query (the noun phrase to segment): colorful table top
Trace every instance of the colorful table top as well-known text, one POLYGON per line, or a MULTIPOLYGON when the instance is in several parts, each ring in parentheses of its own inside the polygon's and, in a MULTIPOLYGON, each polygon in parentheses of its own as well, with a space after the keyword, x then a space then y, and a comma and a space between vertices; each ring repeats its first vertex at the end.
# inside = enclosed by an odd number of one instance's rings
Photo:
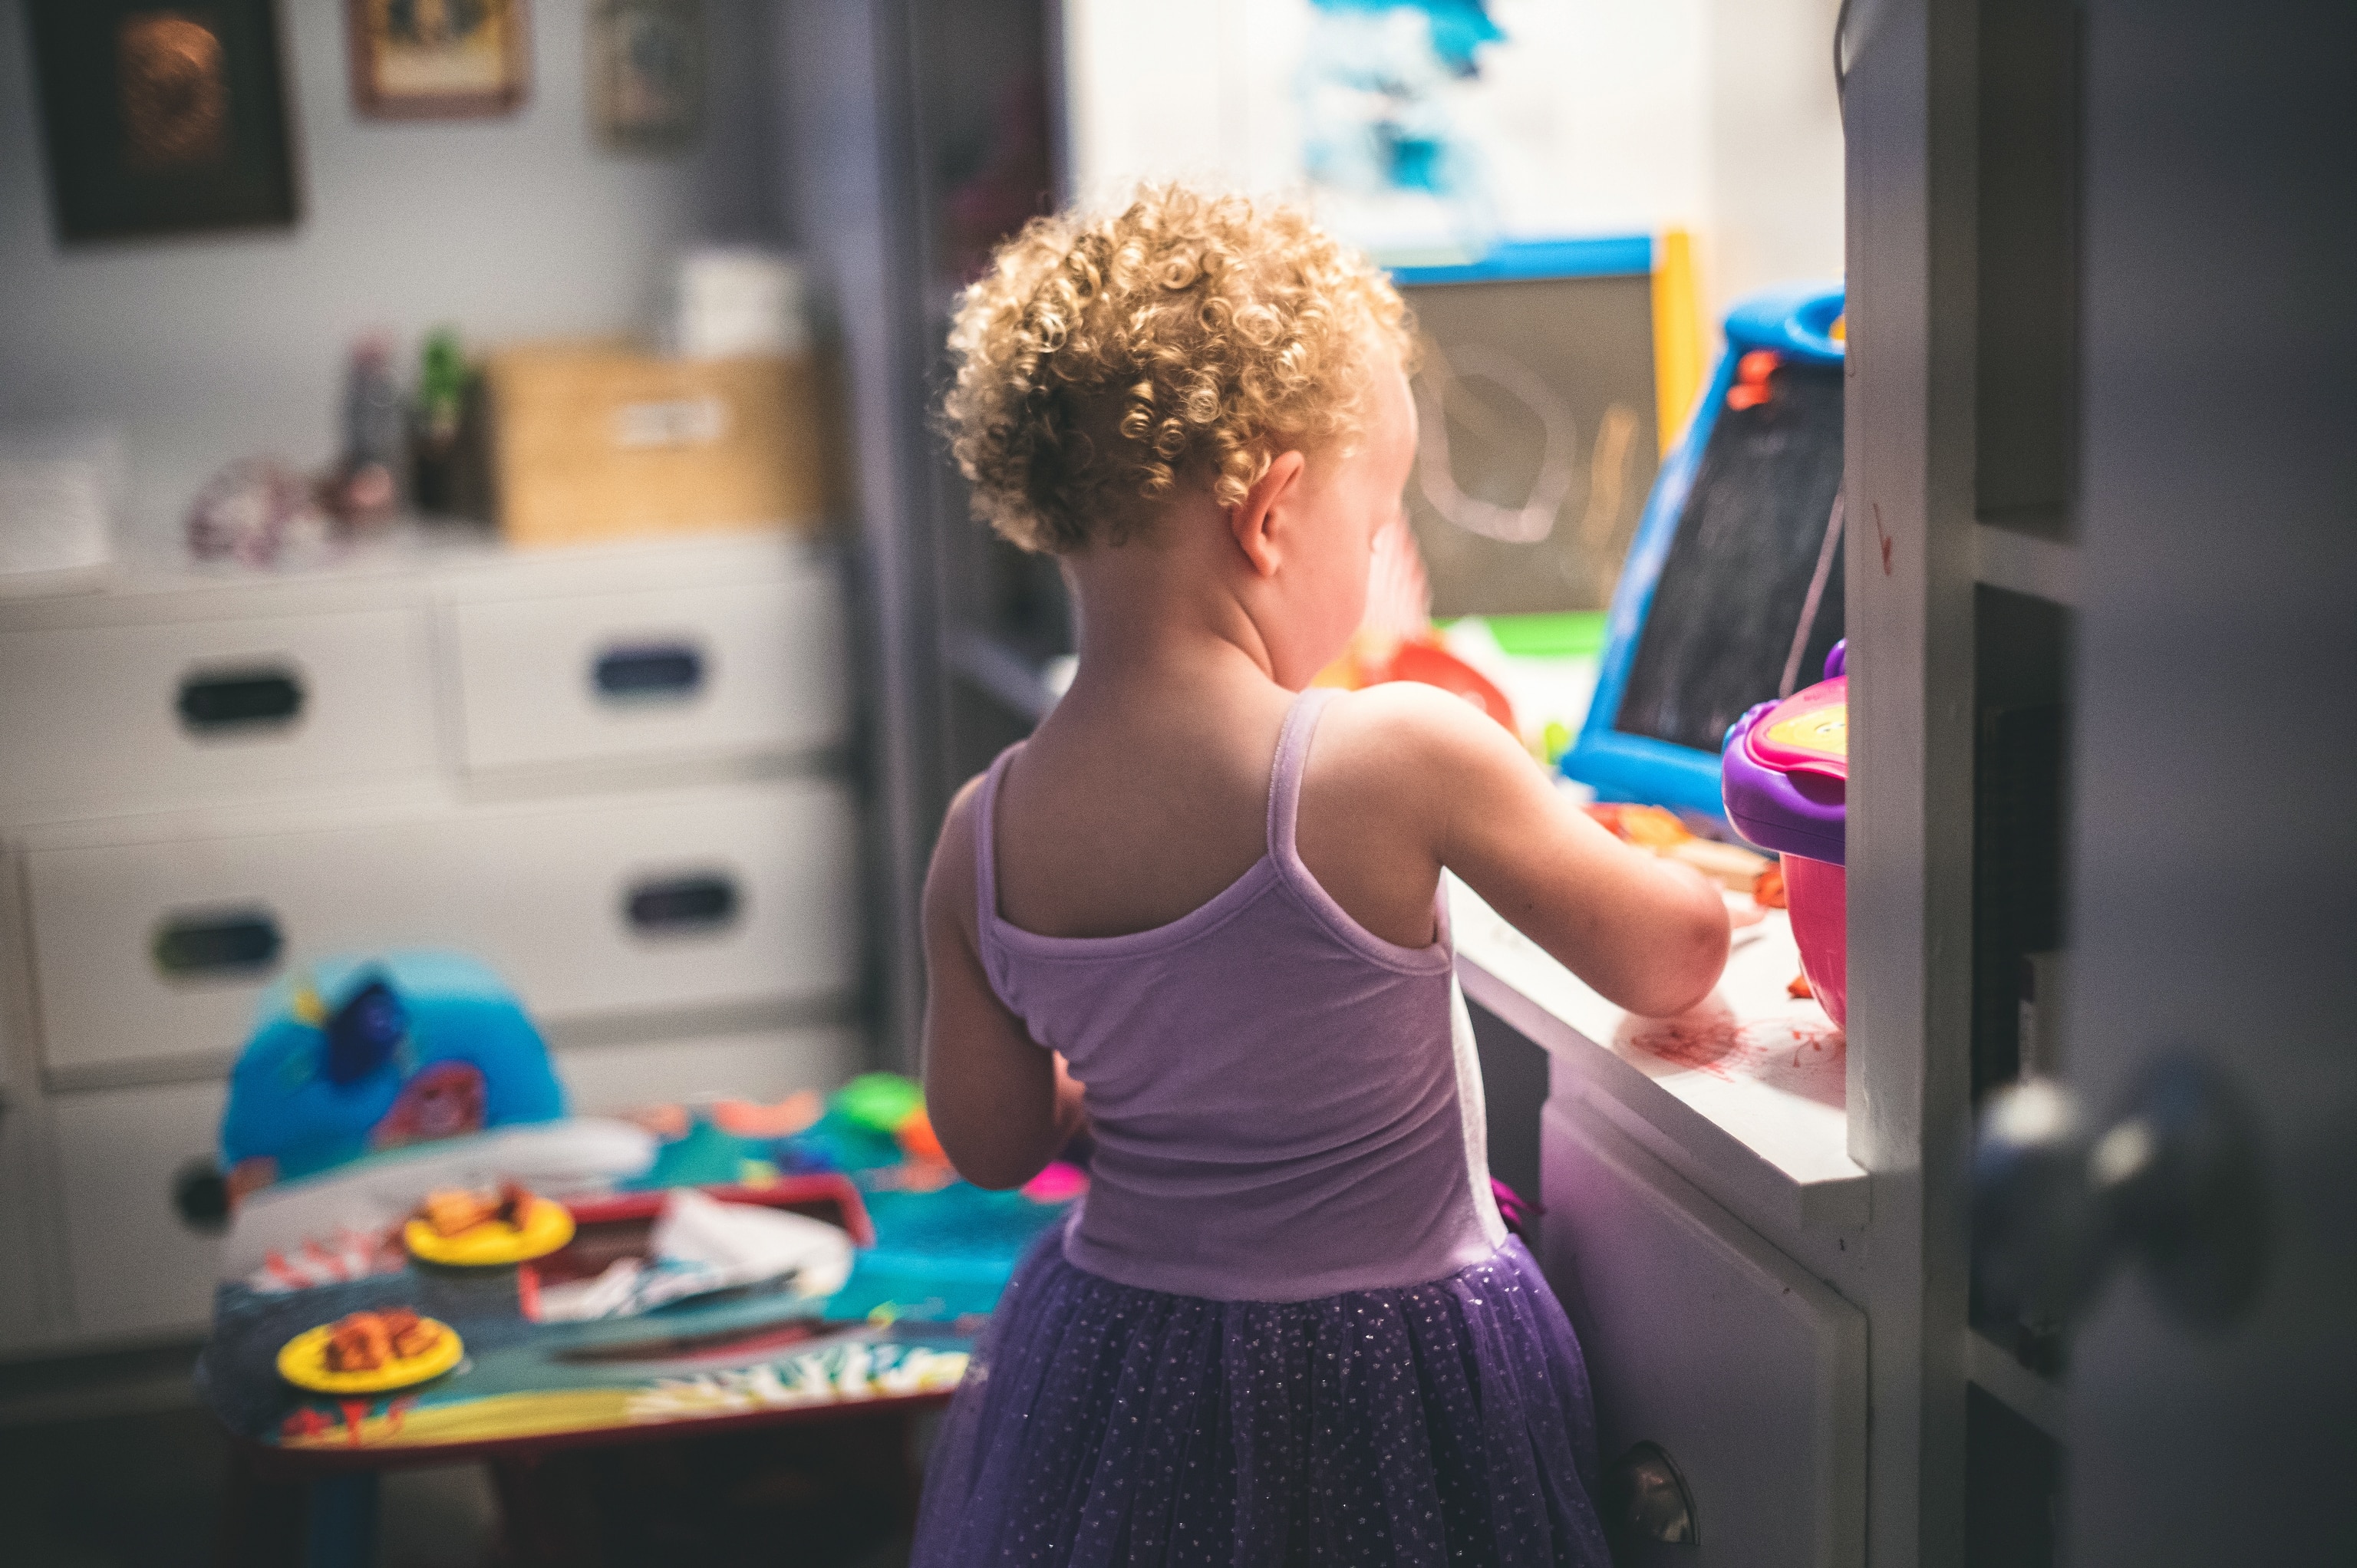
POLYGON ((1025 1250, 1062 1219, 1070 1206, 953 1183, 930 1191, 902 1189, 888 1169, 857 1176, 877 1244, 860 1251, 843 1289, 820 1299, 762 1287, 682 1302, 637 1317, 585 1322, 533 1322, 526 1314, 517 1269, 454 1270, 416 1263, 367 1277, 274 1294, 225 1283, 217 1294, 214 1331, 199 1364, 199 1381, 211 1408, 235 1434, 289 1455, 383 1464, 393 1450, 429 1451, 436 1461, 482 1450, 619 1434, 671 1423, 898 1400, 943 1398, 962 1378, 974 1338, 1025 1250), (451 1325, 464 1340, 465 1356, 447 1376, 394 1393, 343 1399, 297 1391, 278 1375, 277 1353, 295 1336, 352 1313, 404 1306, 451 1325))

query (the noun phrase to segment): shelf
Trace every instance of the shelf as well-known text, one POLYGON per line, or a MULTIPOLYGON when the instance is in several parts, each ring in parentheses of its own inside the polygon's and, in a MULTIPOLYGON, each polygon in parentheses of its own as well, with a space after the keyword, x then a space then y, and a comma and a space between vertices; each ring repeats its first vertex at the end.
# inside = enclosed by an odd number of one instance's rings
POLYGON ((1743 933, 1713 999, 1683 1020, 1638 1018, 1603 999, 1452 877, 1447 878, 1460 978, 1466 995, 1552 1054, 1556 1095, 1570 1082, 1584 1100, 1696 1185, 1753 1223, 1772 1231, 1862 1230, 1869 1216, 1869 1176, 1848 1155, 1844 1094, 1846 1041, 1814 1003, 1792 999, 1785 989, 1801 968, 1787 918, 1780 911, 1743 933))
POLYGON ((1986 523, 1976 523, 1975 529, 1977 581, 1985 585, 2040 598, 2066 607, 2078 603, 2078 553, 2074 546, 1986 523))
POLYGON ((1967 1380, 2059 1443, 2064 1439, 2065 1408, 2062 1391, 2057 1384, 2022 1366, 2018 1359, 1977 1330, 1967 1329, 1965 1343, 1965 1372, 1967 1380))

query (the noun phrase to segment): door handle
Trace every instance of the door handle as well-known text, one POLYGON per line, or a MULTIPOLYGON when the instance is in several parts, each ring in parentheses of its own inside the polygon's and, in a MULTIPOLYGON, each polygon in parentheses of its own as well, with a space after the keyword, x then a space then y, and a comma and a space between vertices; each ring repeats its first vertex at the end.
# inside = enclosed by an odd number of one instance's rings
POLYGON ((1982 1115, 1973 1155, 1972 1186, 1975 1282, 1986 1304, 2007 1314, 2066 1320, 2090 1305, 2122 1257, 2136 1259, 2164 1312, 2188 1327, 2210 1332, 2228 1326, 2246 1309, 2263 1277, 2267 1248, 2266 1176, 2255 1118, 2230 1081, 2208 1061, 2190 1054, 2163 1058, 2136 1081, 2116 1114, 2092 1125, 2067 1090, 2049 1080, 2030 1080, 1995 1098, 1982 1115))
POLYGON ((1639 1541, 1689 1544, 1698 1543, 1698 1520, 1692 1495, 1679 1469, 1665 1449, 1650 1440, 1634 1444, 1610 1468, 1605 1479, 1605 1524, 1616 1545, 1639 1541))

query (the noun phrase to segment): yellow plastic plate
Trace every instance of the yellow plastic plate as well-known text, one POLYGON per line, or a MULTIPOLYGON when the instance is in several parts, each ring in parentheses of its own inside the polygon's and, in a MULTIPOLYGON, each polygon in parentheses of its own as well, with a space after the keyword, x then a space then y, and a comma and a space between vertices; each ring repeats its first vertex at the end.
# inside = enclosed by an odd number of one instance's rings
POLYGON ((283 1347, 277 1357, 277 1369, 287 1381, 306 1390, 333 1395, 363 1394, 389 1391, 422 1383, 452 1369, 463 1357, 463 1347, 459 1335, 446 1324, 428 1317, 420 1321, 439 1333, 431 1348, 421 1355, 390 1359, 383 1366, 366 1371, 343 1372, 330 1369, 326 1361, 327 1347, 335 1325, 321 1325, 296 1337, 283 1347))
POLYGON ((451 1237, 443 1236, 423 1219, 411 1219, 404 1229, 404 1242, 411 1254, 421 1261, 444 1265, 490 1266, 518 1263, 552 1253, 565 1247, 575 1236, 575 1221, 567 1208, 548 1198, 535 1198, 521 1227, 511 1227, 493 1219, 451 1237))

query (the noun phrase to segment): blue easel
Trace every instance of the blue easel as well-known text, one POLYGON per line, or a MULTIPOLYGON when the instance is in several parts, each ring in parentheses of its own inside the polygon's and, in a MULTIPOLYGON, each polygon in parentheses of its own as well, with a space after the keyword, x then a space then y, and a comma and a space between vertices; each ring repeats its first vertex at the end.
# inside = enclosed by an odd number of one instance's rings
POLYGON ((1684 436, 1659 471, 1620 575, 1608 617, 1606 650, 1595 695, 1580 736, 1560 764, 1564 775, 1592 786, 1601 799, 1653 804, 1722 816, 1719 752, 1700 750, 1616 727, 1656 588, 1687 508, 1695 478, 1744 353, 1765 349, 1803 364, 1839 365, 1845 359, 1845 343, 1832 334, 1844 308, 1844 290, 1820 286, 1775 290, 1752 296, 1735 307, 1725 322, 1727 347, 1684 436))

